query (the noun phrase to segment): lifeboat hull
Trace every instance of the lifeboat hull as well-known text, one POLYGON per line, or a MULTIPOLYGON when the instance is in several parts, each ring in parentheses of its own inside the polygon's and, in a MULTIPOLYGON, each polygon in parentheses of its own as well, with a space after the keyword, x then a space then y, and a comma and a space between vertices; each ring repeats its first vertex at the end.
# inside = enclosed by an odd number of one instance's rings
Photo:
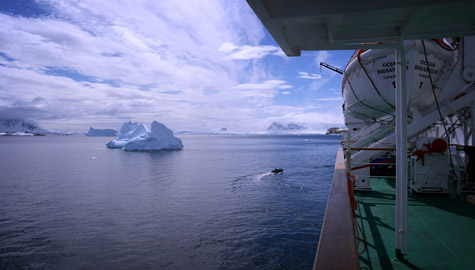
MULTIPOLYGON (((391 117, 395 115, 396 73, 395 50, 389 49, 371 49, 363 52, 351 60, 345 70, 342 80, 342 88, 344 100, 344 108, 345 120, 349 116, 365 121, 391 117)), ((426 112, 435 103, 433 88, 437 97, 444 85, 445 81, 455 65, 458 51, 444 48, 434 40, 424 40, 425 50, 421 40, 405 41, 404 45, 406 52, 406 66, 408 97, 408 106, 415 108, 421 112, 426 112)))

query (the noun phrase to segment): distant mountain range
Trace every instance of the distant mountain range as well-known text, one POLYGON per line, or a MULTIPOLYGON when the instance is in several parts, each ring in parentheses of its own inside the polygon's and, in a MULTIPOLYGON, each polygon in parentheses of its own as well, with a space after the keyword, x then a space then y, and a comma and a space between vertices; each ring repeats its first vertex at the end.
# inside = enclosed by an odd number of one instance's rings
POLYGON ((308 130, 308 128, 295 123, 289 123, 283 124, 275 122, 268 126, 265 132, 268 134, 296 134, 303 133, 308 130))
POLYGON ((234 133, 225 131, 217 132, 212 132, 194 131, 178 131, 180 132, 176 132, 176 134, 181 135, 241 135, 245 133, 234 133))
POLYGON ((176 134, 181 135, 241 135, 246 133, 239 133, 229 131, 227 128, 223 127, 218 131, 193 131, 187 130, 176 132, 176 134))
MULTIPOLYGON (((264 132, 253 132, 249 133, 237 132, 231 132, 226 128, 222 128, 218 131, 213 132, 185 131, 176 132, 176 134, 181 135, 243 135, 247 134, 252 135, 264 134, 273 135, 290 135, 294 134, 298 135, 309 134, 318 134, 307 127, 293 122, 285 123, 274 122, 268 126, 264 132)), ((65 135, 78 134, 76 133, 66 133, 43 128, 33 120, 17 118, 19 119, 0 119, 0 135, 44 135, 48 134, 61 135, 65 135)), ((84 133, 87 136, 117 136, 117 131, 113 129, 100 129, 90 128, 89 131, 84 133)))
MULTIPOLYGON (((34 121, 26 119, 0 119, 0 133, 8 134, 19 133, 42 134, 54 134, 59 132, 51 130, 46 129, 41 127, 34 121)), ((20 135, 22 134, 17 134, 20 135)))

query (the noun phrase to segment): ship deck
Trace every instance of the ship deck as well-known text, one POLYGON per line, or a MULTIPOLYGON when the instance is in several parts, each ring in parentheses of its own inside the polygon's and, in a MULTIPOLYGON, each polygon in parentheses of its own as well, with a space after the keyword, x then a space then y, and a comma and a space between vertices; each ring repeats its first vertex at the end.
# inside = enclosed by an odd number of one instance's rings
MULTIPOLYGON (((356 212, 358 222, 361 226, 367 240, 367 251, 359 255, 360 269, 475 269, 475 206, 465 200, 455 199, 448 195, 409 194, 407 213, 408 234, 407 241, 408 253, 403 260, 396 259, 395 252, 395 179, 371 178, 372 192, 354 192, 358 205, 356 212)), ((360 241, 359 250, 363 250, 362 237, 356 236, 360 241)))

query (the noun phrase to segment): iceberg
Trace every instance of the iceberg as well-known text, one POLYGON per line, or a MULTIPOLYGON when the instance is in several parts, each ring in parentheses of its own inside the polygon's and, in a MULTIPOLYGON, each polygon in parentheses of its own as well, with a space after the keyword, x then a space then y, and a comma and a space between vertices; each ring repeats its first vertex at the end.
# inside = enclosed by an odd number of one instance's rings
POLYGON ((97 129, 90 127, 89 131, 85 134, 85 136, 104 137, 114 137, 118 135, 118 133, 116 130, 112 129, 97 129))
POLYGON ((163 124, 154 120, 151 125, 150 132, 142 123, 129 121, 129 122, 124 123, 117 138, 106 144, 108 148, 122 148, 128 151, 138 151, 161 150, 175 150, 184 148, 181 139, 174 136, 173 131, 169 129, 163 124))
POLYGON ((124 145, 124 150, 131 151, 160 150, 174 150, 183 149, 183 145, 181 139, 174 136, 173 131, 169 129, 163 124, 154 120, 151 125, 151 130, 144 135, 132 139, 124 145))
POLYGON ((15 133, 10 133, 7 135, 14 136, 34 136, 38 134, 35 134, 27 132, 13 132, 15 133))
POLYGON ((123 148, 130 140, 143 135, 147 134, 148 130, 145 125, 141 123, 132 121, 129 121, 124 123, 119 131, 117 138, 107 143, 106 146, 109 148, 123 148))

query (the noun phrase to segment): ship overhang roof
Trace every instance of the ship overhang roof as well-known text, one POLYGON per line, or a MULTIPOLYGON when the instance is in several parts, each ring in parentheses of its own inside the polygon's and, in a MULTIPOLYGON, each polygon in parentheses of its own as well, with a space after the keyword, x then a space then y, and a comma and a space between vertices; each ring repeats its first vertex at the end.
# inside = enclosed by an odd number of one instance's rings
POLYGON ((417 0, 381 1, 367 0, 358 1, 298 0, 247 0, 250 6, 287 56, 299 56, 302 51, 327 50, 349 50, 357 48, 367 49, 379 47, 390 46, 400 40, 410 40, 432 38, 469 36, 475 36, 475 1, 447 0, 417 0))

